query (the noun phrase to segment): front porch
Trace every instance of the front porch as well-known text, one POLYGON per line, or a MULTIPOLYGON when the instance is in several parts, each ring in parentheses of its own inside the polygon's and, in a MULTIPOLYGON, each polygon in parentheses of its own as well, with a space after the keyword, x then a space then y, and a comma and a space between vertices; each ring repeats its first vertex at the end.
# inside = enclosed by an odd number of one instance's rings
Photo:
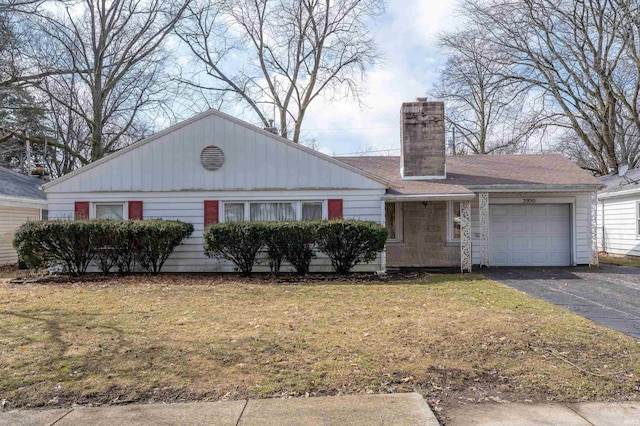
POLYGON ((501 265, 510 266, 574 266, 580 264, 597 265, 595 214, 596 210, 595 192, 573 193, 551 192, 537 193, 500 193, 478 192, 471 195, 428 197, 389 197, 383 203, 385 221, 389 234, 386 251, 386 267, 391 268, 444 268, 459 267, 462 272, 471 272, 473 266, 482 267, 501 265), (491 235, 492 213, 494 231, 491 235))

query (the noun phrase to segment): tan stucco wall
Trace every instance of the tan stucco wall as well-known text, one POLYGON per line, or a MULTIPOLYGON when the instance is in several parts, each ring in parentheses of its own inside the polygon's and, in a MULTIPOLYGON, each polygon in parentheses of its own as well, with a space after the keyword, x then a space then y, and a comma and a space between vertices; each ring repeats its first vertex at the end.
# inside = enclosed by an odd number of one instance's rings
POLYGON ((447 204, 444 200, 436 202, 429 202, 425 205, 421 202, 415 202, 403 203, 403 242, 387 243, 387 267, 460 267, 460 245, 447 244, 447 204))

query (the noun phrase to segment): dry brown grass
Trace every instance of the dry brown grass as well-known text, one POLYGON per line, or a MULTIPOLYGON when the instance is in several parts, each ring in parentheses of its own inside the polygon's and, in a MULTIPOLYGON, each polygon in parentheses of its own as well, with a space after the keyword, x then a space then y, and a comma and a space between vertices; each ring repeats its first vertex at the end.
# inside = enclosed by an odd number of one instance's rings
POLYGON ((604 254, 600 253, 599 256, 599 262, 604 264, 608 264, 622 266, 640 267, 640 258, 629 256, 621 256, 604 254))
POLYGON ((273 285, 260 280, 229 282, 228 278, 196 276, 131 277, 92 283, 22 285, 0 284, 0 399, 7 399, 12 407, 141 401, 205 400, 417 390, 434 406, 499 399, 516 401, 633 399, 640 389, 640 342, 492 281, 473 276, 426 276, 414 282, 364 283, 322 283, 273 285))

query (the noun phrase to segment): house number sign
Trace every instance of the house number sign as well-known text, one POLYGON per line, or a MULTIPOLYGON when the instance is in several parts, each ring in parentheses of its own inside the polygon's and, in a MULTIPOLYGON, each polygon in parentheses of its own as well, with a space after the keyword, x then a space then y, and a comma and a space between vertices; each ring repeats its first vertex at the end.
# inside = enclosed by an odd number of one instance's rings
POLYGON ((534 204, 536 203, 536 199, 534 198, 523 198, 523 203, 526 204, 534 204))

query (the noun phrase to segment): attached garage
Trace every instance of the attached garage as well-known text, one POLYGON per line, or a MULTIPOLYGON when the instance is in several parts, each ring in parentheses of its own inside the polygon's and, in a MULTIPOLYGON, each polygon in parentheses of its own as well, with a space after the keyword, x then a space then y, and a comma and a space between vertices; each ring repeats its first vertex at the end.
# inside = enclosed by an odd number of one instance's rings
POLYGON ((571 248, 572 244, 571 227, 571 204, 498 204, 490 206, 490 230, 491 246, 490 265, 495 266, 568 266, 572 264, 571 248))

